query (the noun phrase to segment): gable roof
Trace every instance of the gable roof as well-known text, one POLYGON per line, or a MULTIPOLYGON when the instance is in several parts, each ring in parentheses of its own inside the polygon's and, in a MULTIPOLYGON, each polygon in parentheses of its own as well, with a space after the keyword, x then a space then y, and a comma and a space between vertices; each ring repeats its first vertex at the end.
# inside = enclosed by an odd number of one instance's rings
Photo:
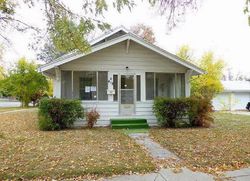
POLYGON ((93 46, 98 43, 113 35, 118 33, 119 32, 123 32, 125 34, 129 33, 129 29, 128 31, 125 27, 122 26, 120 26, 116 28, 108 31, 108 32, 105 33, 96 38, 95 38, 89 42, 91 46, 93 46))
POLYGON ((91 52, 87 53, 80 53, 77 51, 64 55, 56 59, 56 60, 46 64, 39 67, 39 71, 42 72, 64 64, 74 60, 80 58, 98 51, 108 47, 127 40, 131 40, 155 52, 165 57, 194 71, 195 76, 196 75, 206 73, 202 69, 191 63, 187 61, 183 60, 177 56, 168 52, 165 50, 155 45, 148 42, 147 42, 133 33, 129 32, 127 29, 122 26, 121 26, 89 42, 92 48, 91 47, 91 52), (119 32, 123 32, 124 34, 114 38, 107 41, 106 42, 106 38, 110 37, 113 35, 117 34, 119 32))

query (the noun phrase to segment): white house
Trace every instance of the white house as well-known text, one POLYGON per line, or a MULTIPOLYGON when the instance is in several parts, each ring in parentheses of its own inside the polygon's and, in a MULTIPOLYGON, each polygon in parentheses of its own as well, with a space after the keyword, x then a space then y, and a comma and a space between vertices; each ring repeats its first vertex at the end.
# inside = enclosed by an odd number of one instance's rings
POLYGON ((218 95, 213 99, 213 105, 215 110, 246 110, 246 106, 249 101, 250 103, 250 82, 248 81, 222 81, 223 87, 224 87, 224 91, 218 95))
POLYGON ((145 41, 127 30, 123 27, 119 27, 97 38, 90 42, 91 48, 91 52, 84 54, 75 52, 63 56, 50 63, 44 65, 40 67, 40 72, 54 79, 54 96, 58 98, 72 98, 82 100, 82 105, 87 109, 96 107, 101 116, 98 125, 110 125, 110 118, 145 118, 150 125, 156 125, 156 119, 152 111, 153 100, 156 96, 179 97, 190 96, 190 87, 189 80, 191 76, 205 73, 200 68, 186 61, 182 60, 176 56, 156 46, 145 41))

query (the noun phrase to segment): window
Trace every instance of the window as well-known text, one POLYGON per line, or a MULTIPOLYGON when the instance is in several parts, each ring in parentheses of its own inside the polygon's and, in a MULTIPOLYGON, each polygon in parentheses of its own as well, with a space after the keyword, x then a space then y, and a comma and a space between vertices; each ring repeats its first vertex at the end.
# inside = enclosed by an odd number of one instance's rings
POLYGON ((146 100, 153 100, 154 98, 154 86, 155 88, 154 81, 154 73, 148 73, 147 71, 146 76, 146 100))
POLYGON ((79 82, 79 91, 80 99, 83 100, 97 100, 97 79, 96 72, 92 72, 90 71, 88 72, 82 72, 80 73, 79 82))
POLYGON ((118 75, 113 75, 113 89, 115 90, 115 94, 113 95, 113 99, 114 101, 118 101, 118 75))
POLYGON ((120 90, 121 98, 121 104, 133 104, 134 102, 134 75, 121 75, 121 84, 120 88, 121 92, 120 90))
POLYGON ((85 100, 108 100, 107 90, 108 84, 108 72, 100 71, 101 72, 91 71, 62 71, 61 80, 61 91, 62 98, 71 98, 85 100), (72 73, 73 75, 73 83, 72 80, 72 73), (73 90, 72 88, 73 85, 73 90))
POLYGON ((155 73, 155 82, 156 80, 155 87, 155 96, 158 97, 174 97, 175 85, 175 74, 163 73, 155 73))
POLYGON ((185 78, 184 74, 166 73, 152 73, 147 72, 146 75, 146 100, 153 100, 155 96, 156 97, 158 96, 161 97, 185 97, 185 78))
POLYGON ((137 101, 141 101, 141 76, 140 75, 136 75, 136 82, 137 86, 136 84, 137 88, 136 86, 137 101))
POLYGON ((61 97, 64 98, 70 98, 68 99, 72 98, 72 71, 61 71, 61 97))
POLYGON ((107 90, 108 88, 108 83, 107 85, 108 79, 108 72, 101 71, 103 72, 98 72, 98 100, 108 100, 107 90))
POLYGON ((185 74, 176 74, 176 85, 175 92, 176 90, 175 95, 177 97, 185 97, 185 74))

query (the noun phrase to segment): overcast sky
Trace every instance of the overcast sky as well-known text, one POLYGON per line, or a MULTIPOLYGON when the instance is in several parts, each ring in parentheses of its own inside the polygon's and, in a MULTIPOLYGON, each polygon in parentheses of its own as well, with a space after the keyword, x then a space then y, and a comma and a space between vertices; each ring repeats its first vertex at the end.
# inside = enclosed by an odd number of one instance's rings
MULTIPOLYGON (((228 67, 233 68, 234 72, 240 72, 250 76, 250 27, 247 22, 247 17, 243 13, 243 9, 245 0, 203 0, 198 10, 187 15, 184 22, 179 23, 177 27, 170 32, 167 31, 166 18, 159 15, 156 8, 150 7, 146 0, 144 2, 138 1, 136 7, 131 11, 125 10, 120 14, 114 11, 111 11, 105 15, 105 20, 109 22, 114 27, 122 25, 128 28, 138 23, 143 23, 152 27, 156 36, 157 45, 165 49, 170 52, 175 53, 180 46, 186 44, 192 48, 195 56, 198 57, 205 51, 213 51, 217 58, 224 59, 228 67)), ((6 49, 5 60, 7 62, 14 62, 23 56, 29 59, 36 59, 35 52, 29 49, 28 45, 32 40, 32 36, 29 34, 9 33, 14 45, 6 49)), ((38 10, 25 10, 27 9, 18 12, 19 17, 27 17, 29 21, 36 25, 43 24, 42 15, 38 10)), ((71 5, 78 5, 77 0, 70 1, 71 5)), ((79 3, 82 0, 78 0, 79 3)))

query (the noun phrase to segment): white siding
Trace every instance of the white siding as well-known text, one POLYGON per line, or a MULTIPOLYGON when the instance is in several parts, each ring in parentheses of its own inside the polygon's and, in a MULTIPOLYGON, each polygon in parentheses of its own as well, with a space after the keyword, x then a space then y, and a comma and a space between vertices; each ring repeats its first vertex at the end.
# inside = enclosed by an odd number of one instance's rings
POLYGON ((246 108, 247 103, 250 102, 250 93, 245 93, 241 92, 243 93, 237 92, 239 93, 234 93, 234 104, 232 106, 232 110, 245 110, 246 108))
MULTIPOLYGON (((93 108, 96 108, 100 115, 100 119, 97 122, 97 126, 109 126, 110 124, 110 119, 113 118, 126 118, 126 116, 120 116, 119 113, 119 104, 118 102, 100 101, 90 102, 83 101, 82 106, 83 104, 84 110, 85 111, 87 111, 93 108)), ((157 122, 156 118, 153 113, 152 109, 153 103, 153 101, 148 101, 144 102, 137 102, 135 107, 136 111, 136 115, 129 116, 129 118, 145 118, 150 126, 157 126, 157 122)), ((86 119, 82 120, 80 120, 75 123, 75 126, 82 126, 86 125, 86 119)))
POLYGON ((250 102, 250 92, 223 92, 216 96, 213 100, 213 105, 215 110, 245 110, 246 108, 247 103, 250 102))
POLYGON ((150 72, 148 71, 155 72, 164 72, 181 73, 185 73, 187 69, 184 67, 148 49, 132 41, 130 43, 128 54, 126 48, 126 42, 122 42, 89 55, 65 64, 59 67, 62 70, 87 70, 92 71, 90 70, 97 71, 95 70, 104 71, 125 71, 126 66, 129 66, 129 71, 133 72, 137 71, 150 72))
POLYGON ((216 110, 230 110, 230 93, 221 93, 215 97, 212 101, 212 103, 215 111, 216 110))
MULTIPOLYGON (((93 108, 97 108, 96 109, 99 113, 100 114, 100 118, 97 122, 97 126, 108 126, 110 123, 110 118, 117 117, 119 114, 119 106, 118 102, 100 101, 92 101, 94 102, 88 101, 83 101, 82 105, 83 105, 85 113, 87 111, 88 111, 93 108)), ((74 124, 77 126, 86 125, 86 123, 85 118, 83 121, 79 121, 74 124)))

